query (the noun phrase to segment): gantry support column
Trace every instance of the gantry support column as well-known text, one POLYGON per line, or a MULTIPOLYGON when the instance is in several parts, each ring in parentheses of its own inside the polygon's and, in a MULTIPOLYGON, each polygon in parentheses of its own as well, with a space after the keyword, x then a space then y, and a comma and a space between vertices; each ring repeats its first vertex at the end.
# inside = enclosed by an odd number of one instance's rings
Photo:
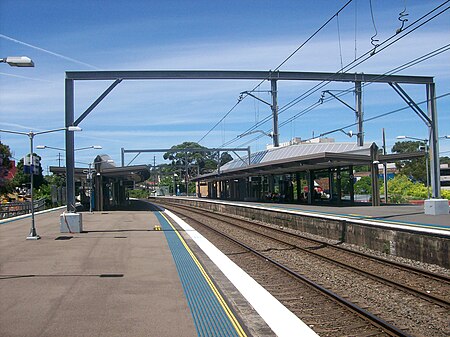
POLYGON ((431 121, 431 125, 429 127, 429 142, 430 146, 429 153, 431 158, 430 159, 431 184, 432 190, 432 198, 438 199, 441 197, 440 186, 440 172, 439 151, 438 132, 436 103, 435 90, 435 85, 435 83, 427 84, 427 105, 429 117, 431 121))
POLYGON ((279 147, 279 141, 278 120, 278 114, 277 93, 277 80, 272 79, 271 82, 271 86, 272 102, 271 106, 273 117, 273 146, 275 147, 279 147))
POLYGON ((357 144, 359 146, 363 146, 364 144, 363 122, 362 98, 362 89, 361 82, 359 81, 355 81, 355 104, 356 116, 358 125, 357 144))
POLYGON ((65 120, 66 132, 65 130, 66 146, 66 190, 67 212, 76 212, 75 203, 75 191, 74 168, 75 161, 74 154, 74 132, 69 132, 68 127, 73 125, 74 121, 74 80, 66 79, 65 82, 65 120))

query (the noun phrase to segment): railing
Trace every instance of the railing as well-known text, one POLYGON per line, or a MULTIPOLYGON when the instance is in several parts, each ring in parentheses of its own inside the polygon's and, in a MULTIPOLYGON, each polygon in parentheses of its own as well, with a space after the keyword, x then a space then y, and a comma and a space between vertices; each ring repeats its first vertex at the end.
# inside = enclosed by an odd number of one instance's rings
MULTIPOLYGON (((31 213, 31 202, 27 201, 28 202, 12 202, 4 204, 0 204, 0 219, 5 219, 13 217, 20 215, 31 213)), ((45 209, 45 199, 34 200, 34 210, 39 211, 45 209)))

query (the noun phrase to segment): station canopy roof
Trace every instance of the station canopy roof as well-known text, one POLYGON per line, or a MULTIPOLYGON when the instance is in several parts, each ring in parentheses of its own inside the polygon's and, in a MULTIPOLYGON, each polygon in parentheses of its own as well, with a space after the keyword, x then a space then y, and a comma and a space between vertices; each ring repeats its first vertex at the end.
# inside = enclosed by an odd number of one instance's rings
MULTIPOLYGON (((98 172, 104 177, 120 179, 126 181, 133 181, 137 183, 144 181, 150 177, 150 171, 148 165, 135 165, 131 166, 117 167, 111 158, 107 155, 98 155, 95 159, 91 166, 94 173, 98 172)), ((88 168, 75 167, 75 179, 78 181, 86 179, 88 172, 88 168)), ((55 174, 62 175, 66 175, 66 167, 61 167, 51 166, 50 171, 55 174)))
MULTIPOLYGON (((298 172, 309 170, 315 170, 353 165, 367 165, 372 164, 371 148, 376 147, 376 143, 370 143, 366 145, 360 146, 354 143, 336 143, 304 143, 269 149, 251 154, 249 163, 248 156, 244 156, 229 162, 221 166, 219 171, 215 171, 209 174, 202 175, 194 178, 193 181, 205 181, 233 179, 269 174, 282 174, 298 172)), ((378 159, 379 163, 386 162, 391 162, 396 160, 409 159, 423 156, 424 152, 413 152, 415 153, 384 155, 380 155, 378 159)))

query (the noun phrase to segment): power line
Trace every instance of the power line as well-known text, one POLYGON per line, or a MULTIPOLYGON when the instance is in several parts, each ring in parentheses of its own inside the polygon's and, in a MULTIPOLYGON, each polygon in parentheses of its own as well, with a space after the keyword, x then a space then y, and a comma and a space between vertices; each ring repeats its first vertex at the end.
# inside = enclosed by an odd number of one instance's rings
MULTIPOLYGON (((324 28, 329 22, 349 5, 353 0, 350 0, 343 6, 334 14, 306 40, 297 48, 286 58, 276 67, 274 71, 278 70, 291 58, 302 48, 324 28)), ((245 95, 236 102, 233 106, 214 126, 202 137, 196 142, 199 143, 215 129, 234 109, 238 106, 240 102, 249 95, 245 95)), ((263 80, 250 91, 254 91, 258 89, 268 78, 263 80)))
MULTIPOLYGON (((380 52, 416 30, 443 13, 449 9, 449 6, 441 11, 412 29, 404 34, 400 35, 398 32, 387 39, 377 46, 378 47, 383 46, 383 47, 377 50, 371 49, 339 70, 328 79, 317 84, 296 98, 292 100, 279 109, 279 114, 280 114, 289 109, 318 91, 330 83, 335 76, 342 72, 347 72, 366 61, 371 57, 380 52), (386 45, 382 46, 393 39, 395 40, 386 45), (355 63, 364 57, 366 58, 357 63, 355 63), (397 39, 393 38, 397 37, 397 39)), ((404 32, 443 6, 450 1, 450 0, 447 0, 407 26, 401 31, 404 32)), ((271 119, 271 115, 269 115, 248 129, 244 133, 255 129, 271 119)), ((228 145, 240 138, 238 137, 225 143, 228 145)), ((294 119, 300 117, 298 113, 294 119)), ((310 106, 306 109, 310 112, 310 106)), ((261 138, 259 135, 255 140, 261 138)), ((288 122, 293 121, 292 117, 288 122)), ((285 125, 283 124, 279 126, 285 125)))
MULTIPOLYGON (((379 76, 380 79, 388 75, 396 73, 418 64, 443 53, 450 50, 450 44, 447 44, 428 53, 416 58, 397 67, 379 76)), ((306 114, 322 104, 320 101, 312 104, 287 120, 279 124, 281 127, 306 114)), ((351 124, 320 135, 324 135, 335 132, 338 130, 356 125, 357 123, 351 124)), ((336 96, 340 97, 347 94, 353 91, 353 88, 349 88, 336 96)), ((263 135, 259 135, 244 144, 247 145, 263 137, 263 135)), ((334 99, 332 98, 324 99, 324 103, 334 99)), ((238 137, 232 141, 227 142, 226 145, 228 145, 238 139, 238 137)), ((364 86, 365 87, 372 83, 365 83, 364 86)), ((439 96, 440 98, 446 96, 439 96)))
MULTIPOLYGON (((320 82, 298 97, 281 107, 279 113, 281 113, 295 105, 320 89, 332 81, 333 76, 337 75, 341 72, 347 72, 352 69, 366 61, 371 57, 380 52, 411 33, 436 17, 447 11, 450 7, 448 7, 443 10, 435 15, 412 30, 402 35, 396 33, 378 45, 378 47, 382 46, 393 38, 398 37, 398 38, 391 42, 386 46, 380 49, 380 48, 373 54, 372 53, 373 49, 371 49, 353 61, 348 64, 343 68, 340 69, 332 76, 328 80, 320 82), (355 63, 364 57, 367 57, 358 63, 355 63)), ((404 28, 402 31, 403 32, 407 30, 426 17, 432 13, 437 10, 450 1, 448 0, 443 3, 427 13, 404 28)))
MULTIPOLYGON (((377 119, 406 110, 411 107, 408 105, 401 108, 396 109, 370 118, 364 119, 363 122, 368 122, 377 119)), ((314 138, 323 137, 323 136, 334 133, 342 129, 344 129, 352 127, 358 124, 356 121, 355 123, 349 124, 329 131, 322 133, 315 137, 314 138)), ((244 147, 257 140, 263 137, 265 135, 258 135, 258 136, 238 146, 240 147, 244 147)), ((450 96, 450 92, 448 92, 441 95, 435 97, 436 100, 449 96, 450 96)), ((420 102, 416 103, 419 105, 426 103, 430 100, 425 100, 420 102)), ((313 138, 308 138, 303 141, 307 141, 313 139, 313 138)), ((309 108, 305 109, 306 110, 309 108)))
MULTIPOLYGON (((417 64, 423 62, 444 52, 450 50, 450 44, 446 45, 406 63, 391 70, 383 74, 376 78, 380 79, 387 76, 398 72, 404 70, 417 64)), ((292 121, 292 120, 297 118, 303 115, 312 110, 310 106, 296 115, 281 123, 280 122, 280 127, 285 125, 292 121)), ((343 91, 338 97, 342 96, 352 91, 353 91, 353 87, 343 91)), ((313 106, 317 106, 322 103, 318 102, 313 104, 313 106)), ((366 82, 365 87, 371 84, 366 82)), ((324 101, 326 102, 333 99, 329 99, 324 101)))
MULTIPOLYGON (((411 107, 407 104, 406 106, 377 115, 363 120, 363 122, 368 122, 396 113, 406 110, 411 107)), ((347 125, 340 128, 337 128, 333 130, 325 132, 326 133, 322 133, 317 137, 321 137, 338 131, 341 129, 345 129, 356 125, 359 123, 353 123, 348 125, 347 125)), ((448 92, 441 95, 435 97, 436 100, 450 96, 450 92, 448 92)), ((421 105, 430 101, 428 99, 417 103, 417 105, 421 105)), ((309 138, 308 140, 312 139, 313 138, 309 138)))
POLYGON ((211 129, 202 137, 196 142, 199 143, 211 133, 226 117, 238 106, 241 101, 239 99, 233 106, 211 129))

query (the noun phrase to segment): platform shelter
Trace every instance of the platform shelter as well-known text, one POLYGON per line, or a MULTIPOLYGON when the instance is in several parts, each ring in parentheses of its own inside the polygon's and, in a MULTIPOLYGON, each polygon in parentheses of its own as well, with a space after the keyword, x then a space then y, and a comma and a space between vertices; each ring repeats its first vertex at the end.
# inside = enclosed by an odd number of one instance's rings
MULTIPOLYGON (((75 168, 76 193, 78 201, 82 203, 85 208, 99 211, 116 209, 127 203, 128 199, 127 190, 133 188, 135 184, 147 180, 150 176, 150 168, 146 165, 137 165, 121 167, 117 167, 112 159, 107 155, 99 155, 94 159, 93 163, 89 164, 89 168, 75 168)), ((51 166, 50 171, 55 174, 66 175, 66 167, 57 167, 51 166)))
POLYGON ((353 143, 340 143, 328 142, 303 143, 274 148, 251 154, 249 165, 247 157, 236 159, 222 166, 215 172, 192 179, 197 182, 197 192, 199 196, 215 199, 221 199, 251 201, 268 201, 313 204, 325 203, 338 204, 353 204, 359 201, 355 196, 354 189, 354 184, 356 180, 354 176, 355 168, 364 167, 370 171, 372 190, 366 201, 375 206, 380 205, 379 186, 379 164, 386 162, 423 156, 422 152, 403 154, 381 155, 375 142, 360 146, 353 143))

